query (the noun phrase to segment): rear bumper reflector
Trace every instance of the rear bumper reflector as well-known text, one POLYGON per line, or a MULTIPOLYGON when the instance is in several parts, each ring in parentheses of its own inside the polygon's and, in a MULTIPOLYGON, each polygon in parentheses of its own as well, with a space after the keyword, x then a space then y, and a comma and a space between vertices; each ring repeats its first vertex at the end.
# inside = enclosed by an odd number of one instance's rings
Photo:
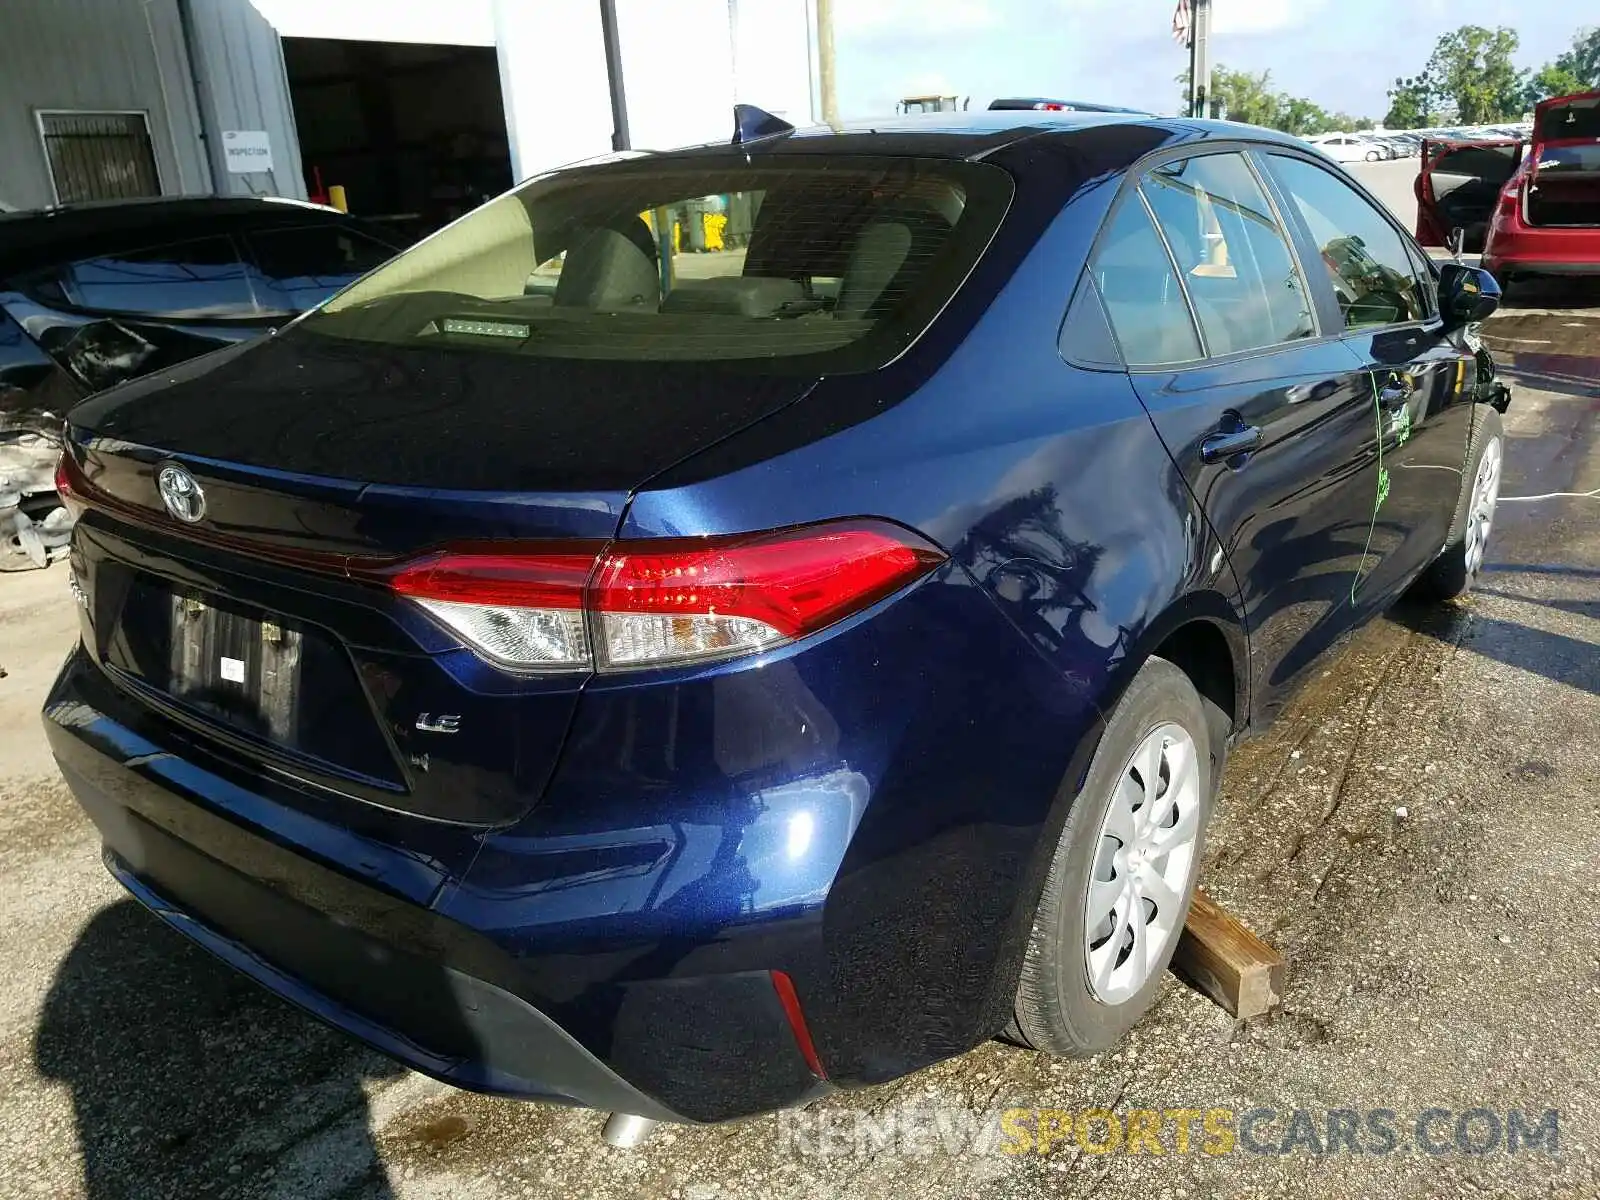
POLYGON ((783 971, 773 970, 771 974, 773 985, 795 1038, 796 1044, 807 1066, 819 1079, 826 1080, 827 1075, 814 1044, 797 994, 790 976, 783 971))

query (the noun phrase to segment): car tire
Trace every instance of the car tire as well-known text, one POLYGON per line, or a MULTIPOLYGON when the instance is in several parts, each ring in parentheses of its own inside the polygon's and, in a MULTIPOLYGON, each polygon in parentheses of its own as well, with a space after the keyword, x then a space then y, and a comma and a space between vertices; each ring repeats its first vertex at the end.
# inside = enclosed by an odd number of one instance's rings
POLYGON ((1463 472, 1461 492, 1444 550, 1424 571, 1410 590, 1413 597, 1426 602, 1443 602, 1468 593, 1481 573, 1492 528, 1504 463, 1504 435, 1501 414, 1487 404, 1474 405, 1473 427, 1463 472))
POLYGON ((1054 852, 1026 951, 1007 1037, 1023 1046, 1065 1057, 1089 1057, 1119 1041, 1153 1003, 1183 927, 1196 882, 1221 759, 1219 740, 1228 728, 1227 716, 1201 697, 1187 675, 1169 661, 1151 657, 1139 671, 1112 712, 1054 852), (1140 793, 1141 764, 1157 761, 1158 794, 1140 793), (1091 884, 1099 910, 1116 888, 1110 911, 1091 928, 1091 884), (1158 854, 1161 845, 1178 846, 1181 826, 1191 826, 1192 837, 1180 851, 1158 854), (1133 920, 1117 923, 1136 908, 1143 921, 1141 942, 1133 920), (1156 818, 1142 828, 1138 810, 1148 805, 1156 818), (1143 967, 1134 961, 1134 949, 1143 946, 1143 967), (1150 876, 1161 876, 1165 888, 1156 891, 1150 876), (1160 746, 1155 760, 1147 756, 1152 744, 1160 746), (1167 896, 1166 912, 1157 902, 1167 896), (1113 829, 1133 834, 1119 838, 1113 829))
POLYGON ((1375 150, 1370 150, 1366 152, 1365 161, 1370 162, 1379 161, 1382 157, 1379 151, 1375 150))

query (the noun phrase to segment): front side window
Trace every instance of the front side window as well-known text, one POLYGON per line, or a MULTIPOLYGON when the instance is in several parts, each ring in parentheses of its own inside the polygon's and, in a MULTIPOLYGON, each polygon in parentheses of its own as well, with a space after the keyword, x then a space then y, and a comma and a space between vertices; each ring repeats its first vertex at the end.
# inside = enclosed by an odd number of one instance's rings
POLYGON ((451 225, 338 295, 298 328, 312 335, 533 356, 638 361, 712 361, 816 358, 807 365, 829 370, 866 369, 886 362, 923 330, 962 282, 995 231, 1012 193, 1008 174, 985 164, 908 159, 797 157, 781 166, 734 161, 625 163, 563 174, 525 184, 451 225))
POLYGON ((1271 169, 1306 224, 1334 290, 1346 329, 1371 328, 1426 319, 1428 307, 1427 297, 1416 276, 1405 239, 1371 203, 1328 170, 1304 160, 1282 155, 1269 155, 1271 169))
POLYGON ((1227 153, 1184 159, 1156 167, 1140 183, 1180 270, 1204 335, 1207 351, 1215 356, 1265 348, 1314 336, 1313 305, 1290 250, 1288 239, 1248 163, 1241 154, 1227 153))
POLYGON ((58 287, 68 304, 89 310, 171 318, 246 318, 258 315, 243 267, 229 239, 217 237, 99 256, 72 263, 61 272, 58 287))

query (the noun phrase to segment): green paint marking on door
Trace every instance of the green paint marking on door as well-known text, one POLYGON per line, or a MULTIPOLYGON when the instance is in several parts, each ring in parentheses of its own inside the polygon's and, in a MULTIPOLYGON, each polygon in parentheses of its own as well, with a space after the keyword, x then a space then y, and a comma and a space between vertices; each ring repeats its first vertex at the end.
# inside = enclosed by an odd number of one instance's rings
MULTIPOLYGON (((1377 564, 1370 554, 1373 530, 1381 506, 1388 497, 1390 486, 1389 473, 1383 465, 1383 446, 1385 438, 1383 411, 1376 375, 1369 373, 1369 380, 1372 390, 1378 461, 1378 481, 1371 524, 1369 528, 1361 559, 1353 576, 1350 593, 1351 603, 1355 602, 1360 585, 1377 564)), ((1406 436, 1409 437, 1409 408, 1403 410, 1405 417, 1406 436)))
POLYGON ((1398 446, 1404 445, 1411 435, 1412 424, 1409 404, 1403 406, 1394 414, 1392 428, 1398 446))

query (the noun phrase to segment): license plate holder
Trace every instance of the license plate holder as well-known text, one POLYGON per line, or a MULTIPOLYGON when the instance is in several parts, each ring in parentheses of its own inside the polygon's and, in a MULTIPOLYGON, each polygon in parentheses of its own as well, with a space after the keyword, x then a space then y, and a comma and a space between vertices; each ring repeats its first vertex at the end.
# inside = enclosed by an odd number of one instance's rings
POLYGON ((194 593, 173 593, 170 600, 171 628, 168 690, 176 700, 259 736, 286 744, 294 742, 303 647, 301 631, 269 615, 252 615, 212 605, 194 593))

